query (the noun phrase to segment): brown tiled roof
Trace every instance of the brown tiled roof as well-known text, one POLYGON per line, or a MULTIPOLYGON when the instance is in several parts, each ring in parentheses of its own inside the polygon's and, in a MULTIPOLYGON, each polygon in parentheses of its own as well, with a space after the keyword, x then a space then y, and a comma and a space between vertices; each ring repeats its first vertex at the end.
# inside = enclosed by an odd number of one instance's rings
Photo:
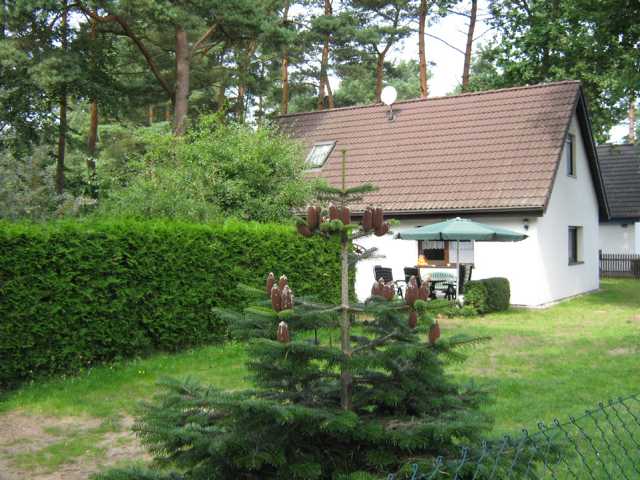
POLYGON ((581 96, 580 82, 568 81, 535 86, 522 87, 444 97, 397 102, 393 107, 395 120, 389 121, 387 117, 388 107, 380 104, 280 116, 278 122, 283 131, 300 140, 309 148, 316 142, 336 141, 336 146, 324 166, 312 175, 318 175, 339 186, 341 177, 341 150, 347 150, 347 182, 350 186, 369 181, 380 189, 366 197, 366 203, 380 205, 390 212, 401 214, 443 212, 447 211, 544 210, 549 196, 569 122, 581 96))
POLYGON ((597 149, 611 214, 611 218, 621 219, 630 218, 640 219, 640 145, 627 144, 621 145, 599 145, 597 149))

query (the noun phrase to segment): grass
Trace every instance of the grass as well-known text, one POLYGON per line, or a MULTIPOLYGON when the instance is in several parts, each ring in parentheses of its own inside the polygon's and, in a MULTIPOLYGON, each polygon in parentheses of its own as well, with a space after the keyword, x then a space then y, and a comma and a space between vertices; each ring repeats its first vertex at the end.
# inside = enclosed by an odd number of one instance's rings
POLYGON ((243 345, 236 343, 229 343, 222 345, 209 346, 174 354, 159 354, 149 358, 132 360, 93 368, 77 376, 36 381, 8 394, 0 404, 0 412, 19 410, 34 414, 55 416, 86 415, 103 418, 121 414, 133 414, 141 400, 152 396, 156 389, 156 382, 165 377, 190 377, 214 384, 226 390, 233 390, 246 386, 245 352, 243 345))
MULTIPOLYGON (((600 292, 572 300, 544 310, 513 310, 480 318, 450 319, 441 322, 443 335, 462 333, 492 337, 490 341, 470 349, 466 363, 447 367, 460 381, 473 380, 492 390, 495 402, 484 407, 495 417, 495 433, 519 432, 522 427, 533 428, 540 419, 548 423, 555 417, 565 419, 610 398, 640 392, 640 377, 637 372, 640 332, 640 282, 632 280, 605 280, 600 292)), ((5 395, 0 401, 0 414, 14 412, 55 417, 84 416, 103 418, 103 426, 109 418, 133 414, 140 400, 151 397, 156 390, 156 382, 163 377, 193 377, 230 391, 248 386, 245 348, 236 342, 223 345, 210 346, 171 355, 166 354, 94 368, 76 377, 37 381, 5 395)), ((61 440, 38 451, 18 455, 14 460, 24 469, 55 469, 63 460, 100 455, 97 437, 104 434, 102 427, 73 435, 61 433, 61 440)))

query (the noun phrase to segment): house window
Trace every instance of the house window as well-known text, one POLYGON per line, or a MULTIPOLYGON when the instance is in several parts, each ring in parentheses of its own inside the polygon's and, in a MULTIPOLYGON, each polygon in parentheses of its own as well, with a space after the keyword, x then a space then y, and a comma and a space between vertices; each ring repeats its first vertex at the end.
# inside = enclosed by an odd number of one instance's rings
POLYGON ((427 265, 442 266, 446 266, 449 262, 449 241, 429 241, 423 240, 418 242, 419 254, 424 255, 427 260, 427 265))
POLYGON ((305 162, 308 168, 312 169, 315 168, 319 168, 323 166, 334 147, 336 143, 335 141, 330 141, 328 142, 321 142, 315 143, 308 155, 305 162))
POLYGON ((568 261, 569 265, 572 265, 582 263, 582 227, 576 226, 568 226, 568 261))
POLYGON ((564 150, 565 160, 567 175, 572 177, 576 177, 575 152, 575 136, 572 134, 568 134, 565 143, 564 150))

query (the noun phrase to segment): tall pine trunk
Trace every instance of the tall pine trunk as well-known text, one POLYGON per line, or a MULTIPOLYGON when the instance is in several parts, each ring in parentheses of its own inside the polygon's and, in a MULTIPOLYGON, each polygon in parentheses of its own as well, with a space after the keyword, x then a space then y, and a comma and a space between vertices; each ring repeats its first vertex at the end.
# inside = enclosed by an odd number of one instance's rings
POLYGON ((176 82, 174 106, 174 134, 179 137, 185 133, 187 124, 189 88, 190 62, 190 55, 186 31, 180 26, 176 26, 176 82))
MULTIPOLYGON (((287 45, 285 45, 283 51, 281 70, 282 93, 281 100, 281 113, 284 114, 288 113, 289 95, 289 75, 288 71, 289 65, 289 50, 287 45)), ((286 29, 288 26, 289 1, 285 0, 283 12, 283 25, 286 29)))
POLYGON ((629 101, 628 118, 629 123, 628 138, 629 143, 636 143, 636 98, 632 96, 629 101))
POLYGON ((383 88, 384 74, 384 62, 387 54, 393 42, 389 41, 389 42, 382 51, 383 52, 378 52, 378 57, 376 67, 376 89, 375 87, 376 101, 381 103, 381 93, 383 88))
MULTIPOLYGON (((65 157, 66 145, 67 123, 67 87, 64 83, 60 88, 59 109, 59 125, 55 183, 55 189, 58 194, 63 194, 65 185, 65 157)), ((63 0, 63 10, 61 22, 61 46, 65 54, 68 47, 68 5, 67 0, 63 0)))
POLYGON ((462 79, 462 92, 468 91, 470 78, 470 72, 472 53, 474 32, 476 23, 478 2, 477 0, 472 0, 470 15, 470 21, 467 35, 467 39, 465 51, 465 55, 462 79))
MULTIPOLYGON (((96 164, 95 161, 97 142, 98 126, 99 117, 98 116, 98 104, 94 94, 91 100, 90 107, 90 122, 87 143, 88 156, 86 161, 88 173, 91 178, 95 175, 96 164)), ((93 44, 92 46, 95 47, 96 35, 96 21, 92 19, 91 26, 91 40, 93 44)), ((95 51, 91 53, 93 56, 92 61, 94 68, 97 68, 96 64, 95 51)))
MULTIPOLYGON (((330 33, 326 33, 324 37, 321 61, 319 79, 319 89, 317 106, 318 110, 324 110, 324 103, 328 85, 328 67, 330 44, 330 33)), ((331 0, 324 0, 324 16, 332 16, 332 7, 331 0)), ((329 108, 333 103, 332 95, 329 95, 329 108)))
POLYGON ((243 123, 245 119, 245 108, 247 89, 247 80, 250 74, 251 60, 257 48, 257 42, 255 39, 250 41, 245 51, 241 53, 241 57, 239 67, 239 72, 238 95, 236 107, 238 121, 243 123))
POLYGON ((420 92, 421 97, 427 97, 428 93, 428 87, 427 66, 425 46, 426 21, 428 10, 427 0, 420 0, 419 13, 419 70, 420 92))
POLYGON ((6 35, 7 27, 7 0, 0 0, 0 6, 1 10, 0 13, 1 17, 0 34, 0 40, 4 39, 6 35))

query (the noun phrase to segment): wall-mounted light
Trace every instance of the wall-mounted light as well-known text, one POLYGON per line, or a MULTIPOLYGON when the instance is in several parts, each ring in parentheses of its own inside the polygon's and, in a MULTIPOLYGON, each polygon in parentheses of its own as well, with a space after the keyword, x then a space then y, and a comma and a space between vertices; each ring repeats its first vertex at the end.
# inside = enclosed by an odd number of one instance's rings
POLYGON ((523 227, 525 231, 528 231, 529 229, 529 220, 528 218, 524 218, 523 221, 523 227))

